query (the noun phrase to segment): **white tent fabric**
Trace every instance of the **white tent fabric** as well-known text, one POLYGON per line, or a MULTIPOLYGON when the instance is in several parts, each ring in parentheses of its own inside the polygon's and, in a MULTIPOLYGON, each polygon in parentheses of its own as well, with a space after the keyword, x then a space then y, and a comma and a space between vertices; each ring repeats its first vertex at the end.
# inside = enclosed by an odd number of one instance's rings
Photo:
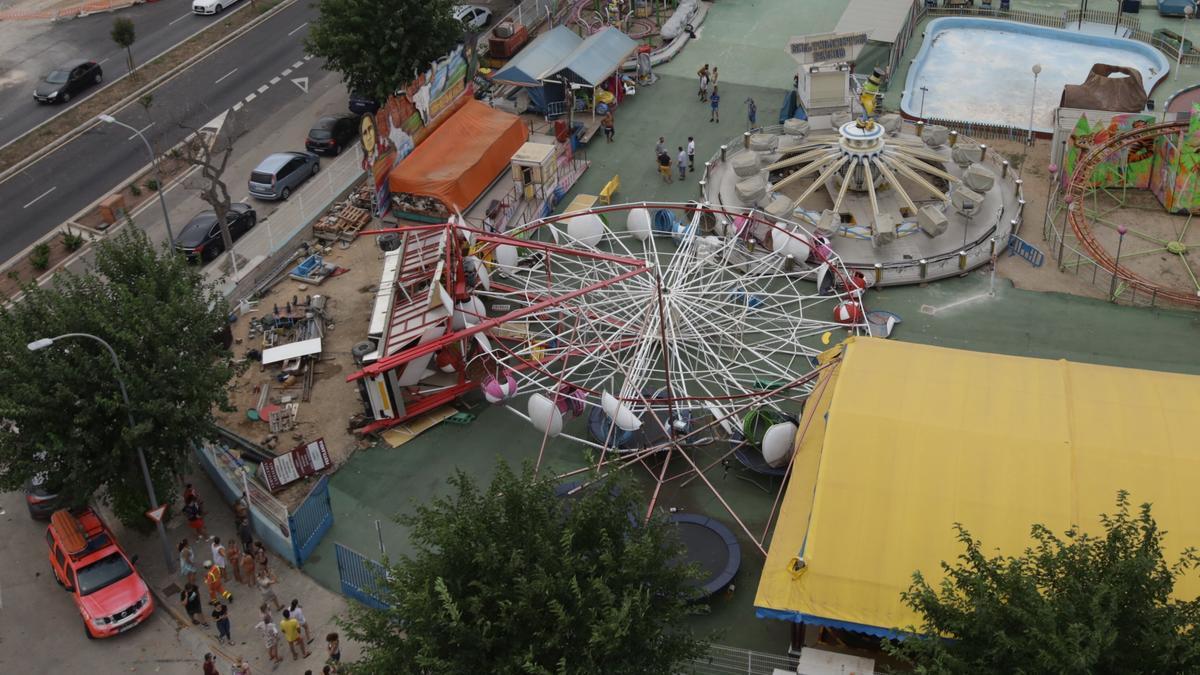
POLYGON ((868 40, 886 43, 894 43, 913 4, 910 0, 850 0, 833 32, 838 33, 868 33, 868 40))

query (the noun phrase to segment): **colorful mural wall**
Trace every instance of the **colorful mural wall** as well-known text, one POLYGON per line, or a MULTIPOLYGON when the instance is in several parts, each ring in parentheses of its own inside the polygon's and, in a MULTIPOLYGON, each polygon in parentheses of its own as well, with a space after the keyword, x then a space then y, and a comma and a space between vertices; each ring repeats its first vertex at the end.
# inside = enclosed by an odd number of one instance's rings
POLYGON ((390 171, 414 149, 437 125, 446 116, 452 113, 471 91, 467 83, 474 61, 473 45, 460 45, 448 55, 433 64, 431 68, 401 88, 383 104, 374 116, 365 116, 362 121, 363 167, 374 179, 377 216, 387 212, 390 200, 387 177, 390 171))
MULTIPOLYGON (((1151 190, 1166 210, 1173 212, 1200 212, 1200 188, 1196 175, 1200 168, 1200 103, 1193 108, 1188 129, 1183 134, 1162 136, 1115 151, 1105 158, 1091 176, 1092 187, 1113 188, 1125 187, 1151 190)), ((1081 116, 1071 134, 1063 159, 1060 177, 1065 187, 1081 158, 1094 147, 1104 144, 1117 135, 1156 122, 1152 115, 1124 113, 1094 123, 1081 116)))
MULTIPOLYGON (((1120 113, 1108 119, 1090 122, 1085 115, 1080 117, 1069 139, 1067 150, 1064 156, 1062 177, 1064 182, 1072 175, 1079 160, 1094 147, 1104 144, 1119 134, 1154 123, 1154 116, 1135 113, 1120 113)), ((1152 140, 1145 143, 1123 149, 1110 154, 1094 171, 1091 178, 1094 187, 1129 187, 1145 189, 1150 187, 1154 158, 1154 145, 1152 140)))

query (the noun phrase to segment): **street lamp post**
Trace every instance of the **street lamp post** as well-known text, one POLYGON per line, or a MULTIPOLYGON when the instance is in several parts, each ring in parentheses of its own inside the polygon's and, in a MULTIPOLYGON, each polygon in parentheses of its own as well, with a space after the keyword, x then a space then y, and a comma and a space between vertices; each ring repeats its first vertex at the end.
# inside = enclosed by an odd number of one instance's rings
MULTIPOLYGON (((68 333, 52 338, 44 338, 28 343, 27 347, 31 351, 38 351, 51 346, 57 341, 66 338, 83 338, 90 339, 99 343, 108 351, 116 371, 116 379, 121 393, 128 417, 128 424, 132 433, 135 425, 132 409, 125 384, 121 375, 120 362, 114 349, 108 342, 97 336, 86 333, 68 333)), ((140 446, 135 446, 141 470, 152 510, 157 509, 159 505, 148 468, 144 453, 140 446)), ((164 560, 168 573, 174 572, 173 558, 165 529, 161 519, 155 522, 163 550, 164 560)))
POLYGON ((175 241, 163 192, 164 188, 158 158, 148 140, 141 131, 116 119, 112 115, 102 114, 97 117, 101 121, 110 124, 115 124, 131 131, 141 139, 150 155, 157 185, 156 191, 162 211, 171 249, 173 250, 175 241))
POLYGON ((1034 78, 1031 99, 1031 103, 1029 119, 1029 133, 1027 143, 1032 145, 1033 139, 1033 132, 1034 116, 1036 100, 1037 81, 1042 69, 1041 64, 1035 64, 1031 67, 1034 78))
POLYGON ((921 85, 920 90, 922 93, 920 108, 920 119, 924 120, 925 95, 928 91, 928 87, 923 84, 921 85))
POLYGON ((1181 70, 1182 55, 1185 49, 1186 41, 1186 33, 1188 20, 1194 16, 1196 10, 1194 2, 1189 2, 1184 8, 1184 18, 1181 30, 1182 33, 1177 52, 1177 64, 1173 79, 1178 79, 1180 68, 1181 70))

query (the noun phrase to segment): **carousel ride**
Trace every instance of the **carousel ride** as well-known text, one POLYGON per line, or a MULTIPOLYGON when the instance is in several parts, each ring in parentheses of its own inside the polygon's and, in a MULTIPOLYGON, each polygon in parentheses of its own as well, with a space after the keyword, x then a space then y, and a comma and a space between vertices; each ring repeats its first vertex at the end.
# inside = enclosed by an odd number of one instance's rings
MULTIPOLYGON (((589 466, 571 473, 598 476, 623 467, 653 465, 654 487, 648 514, 667 481, 694 479, 705 483, 724 502, 704 471, 735 456, 750 468, 787 472, 803 404, 816 382, 818 356, 837 335, 870 331, 862 301, 863 280, 846 271, 837 256, 804 226, 746 209, 714 209, 696 204, 640 204, 614 206, 544 218, 502 235, 454 223, 387 231, 401 237, 391 274, 381 285, 393 291, 387 327, 350 381, 358 381, 377 418, 363 429, 376 432, 478 387, 486 399, 525 419, 540 436, 539 468, 547 441, 560 436, 588 449, 589 466), (769 252, 749 252, 742 232, 764 229, 769 252)), ((761 550, 761 542, 730 509, 731 515, 761 550)))
POLYGON ((771 216, 788 218, 805 224, 833 248, 848 268, 866 273, 876 285, 911 283, 954 275, 989 261, 996 250, 1002 250, 1021 218, 1020 184, 1006 162, 986 147, 939 126, 917 125, 910 134, 897 114, 873 117, 875 91, 864 89, 861 115, 857 120, 847 111, 810 120, 790 119, 780 126, 745 134, 737 149, 710 163, 704 186, 708 202, 758 207, 771 216))

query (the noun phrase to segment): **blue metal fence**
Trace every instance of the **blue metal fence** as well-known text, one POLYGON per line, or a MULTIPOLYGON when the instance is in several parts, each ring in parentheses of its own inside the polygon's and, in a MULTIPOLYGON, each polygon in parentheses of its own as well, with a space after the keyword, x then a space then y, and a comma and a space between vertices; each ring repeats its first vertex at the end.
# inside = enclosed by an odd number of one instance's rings
POLYGON ((313 552, 323 536, 333 524, 333 515, 330 502, 328 478, 322 475, 299 507, 287 515, 295 557, 298 565, 302 565, 313 552))
POLYGON ((382 564, 340 544, 335 542, 336 559, 341 587, 343 594, 375 609, 386 609, 387 605, 382 599, 383 595, 382 582, 386 575, 386 570, 382 564))

